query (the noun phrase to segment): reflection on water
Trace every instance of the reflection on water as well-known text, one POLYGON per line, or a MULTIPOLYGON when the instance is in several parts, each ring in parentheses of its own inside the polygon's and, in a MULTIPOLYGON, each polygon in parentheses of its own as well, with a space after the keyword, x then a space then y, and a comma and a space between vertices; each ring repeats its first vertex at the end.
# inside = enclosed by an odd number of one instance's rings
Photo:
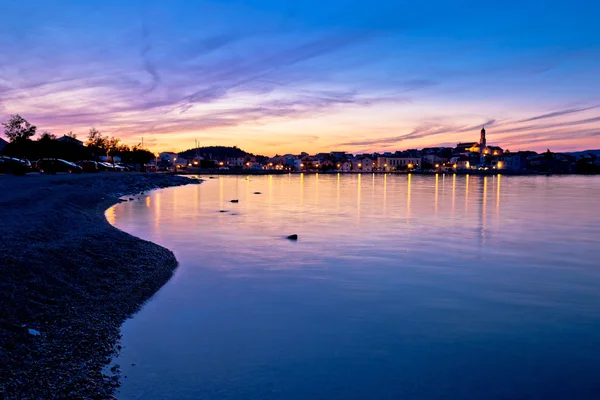
POLYGON ((123 328, 124 351, 117 361, 126 374, 120 399, 347 399, 351 398, 404 399, 490 398, 494 399, 549 398, 600 398, 597 370, 600 365, 600 280, 599 259, 600 215, 596 203, 600 195, 600 181, 593 177, 554 177, 374 175, 303 175, 222 177, 197 185, 157 191, 107 210, 107 219, 119 228, 172 249, 181 263, 172 280, 123 328), (298 233, 299 242, 285 240, 286 235, 298 233))

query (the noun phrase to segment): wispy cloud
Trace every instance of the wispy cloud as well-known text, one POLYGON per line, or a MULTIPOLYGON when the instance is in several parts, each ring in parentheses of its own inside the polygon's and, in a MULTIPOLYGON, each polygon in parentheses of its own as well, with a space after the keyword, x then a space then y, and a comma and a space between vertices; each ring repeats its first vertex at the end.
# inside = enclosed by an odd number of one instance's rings
POLYGON ((570 108, 556 111, 549 113, 536 116, 526 119, 517 122, 529 122, 538 120, 543 119, 547 119, 581 112, 593 109, 599 106, 591 106, 589 107, 570 108))

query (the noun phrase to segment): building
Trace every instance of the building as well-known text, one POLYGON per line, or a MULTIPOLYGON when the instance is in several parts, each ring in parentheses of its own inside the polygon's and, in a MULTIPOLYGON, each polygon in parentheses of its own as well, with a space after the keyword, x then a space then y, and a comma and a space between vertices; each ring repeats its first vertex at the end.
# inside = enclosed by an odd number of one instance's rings
POLYGON ((346 157, 346 152, 341 151, 332 151, 331 153, 330 151, 330 156, 335 159, 338 160, 346 157))
POLYGON ((471 153, 479 153, 479 144, 476 142, 468 142, 464 143, 458 143, 454 151, 455 154, 466 154, 464 155, 471 153))
POLYGON ((80 147, 82 147, 84 146, 83 142, 73 137, 65 135, 64 134, 61 138, 57 139, 58 142, 74 144, 80 147))
POLYGON ((0 150, 1 152, 4 148, 8 143, 8 142, 1 138, 0 139, 0 150))
POLYGON ((244 166, 244 161, 245 161, 243 157, 237 157, 235 158, 228 158, 227 161, 227 166, 234 167, 240 167, 240 168, 244 166))
POLYGON ((158 158, 160 162, 165 162, 169 164, 174 164, 177 160, 179 158, 177 153, 171 152, 163 152, 159 154, 158 158))
POLYGON ((421 164, 421 158, 411 157, 378 157, 376 164, 378 169, 382 171, 387 171, 412 169, 416 169, 420 168, 421 164))
POLYGON ((374 162, 371 158, 367 157, 362 157, 360 158, 354 159, 351 164, 354 171, 361 171, 370 172, 373 170, 374 166, 374 162))
POLYGON ((435 167, 435 166, 447 161, 447 159, 441 157, 436 154, 429 154, 422 157, 422 162, 430 165, 435 167))
POLYGON ((451 161, 455 170, 459 170, 470 169, 471 167, 471 162, 469 161, 469 157, 463 155, 452 159, 451 161))

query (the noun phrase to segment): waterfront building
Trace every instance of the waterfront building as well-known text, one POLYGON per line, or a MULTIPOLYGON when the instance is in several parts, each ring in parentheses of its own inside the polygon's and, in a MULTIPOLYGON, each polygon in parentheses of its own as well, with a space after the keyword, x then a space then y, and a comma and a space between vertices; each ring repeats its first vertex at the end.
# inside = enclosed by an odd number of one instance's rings
POLYGON ((351 164, 352 164, 352 169, 355 171, 361 171, 370 172, 373 170, 374 162, 370 157, 361 157, 353 160, 351 164))
POLYGON ((376 163, 377 168, 382 171, 404 170, 419 169, 421 165, 421 157, 378 157, 376 163))
POLYGON ((176 162, 178 158, 178 154, 173 152, 163 152, 161 153, 160 153, 158 158, 160 162, 165 162, 171 164, 172 164, 176 162))
POLYGON ((436 154, 427 154, 422 157, 422 160, 424 164, 426 163, 431 165, 434 166, 437 164, 441 164, 447 161, 447 159, 441 157, 436 154))

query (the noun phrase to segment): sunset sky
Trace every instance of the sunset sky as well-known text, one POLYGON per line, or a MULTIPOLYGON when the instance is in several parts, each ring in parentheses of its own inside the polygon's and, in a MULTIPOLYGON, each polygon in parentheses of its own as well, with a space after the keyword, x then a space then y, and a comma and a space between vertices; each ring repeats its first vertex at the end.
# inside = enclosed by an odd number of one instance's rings
POLYGON ((553 1, 418 1, 386 0, 358 1, 324 0, 170 1, 1 0, 0 7, 0 121, 18 113, 42 130, 61 135, 72 130, 83 140, 92 126, 131 145, 142 141, 153 151, 182 150, 193 147, 196 139, 202 145, 236 145, 248 151, 267 155, 322 151, 372 152, 455 144, 460 141, 476 141, 483 123, 488 131, 488 143, 515 151, 524 149, 566 151, 600 147, 600 2, 591 0, 553 1))

